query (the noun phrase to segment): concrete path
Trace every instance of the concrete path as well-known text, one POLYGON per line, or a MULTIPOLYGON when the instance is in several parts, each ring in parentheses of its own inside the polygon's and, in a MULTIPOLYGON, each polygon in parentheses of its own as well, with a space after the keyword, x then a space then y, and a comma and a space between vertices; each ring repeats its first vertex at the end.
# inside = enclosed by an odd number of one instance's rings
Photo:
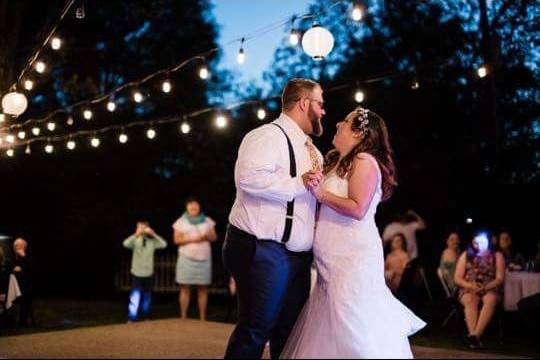
MULTIPOLYGON (((230 324, 192 320, 167 319, 128 324, 112 325, 24 335, 0 338, 0 358, 183 358, 222 358, 226 345, 228 337, 234 327, 230 324)), ((416 358, 511 358, 503 356, 492 354, 423 347, 413 347, 416 358)), ((268 358, 268 352, 264 356, 268 358)))

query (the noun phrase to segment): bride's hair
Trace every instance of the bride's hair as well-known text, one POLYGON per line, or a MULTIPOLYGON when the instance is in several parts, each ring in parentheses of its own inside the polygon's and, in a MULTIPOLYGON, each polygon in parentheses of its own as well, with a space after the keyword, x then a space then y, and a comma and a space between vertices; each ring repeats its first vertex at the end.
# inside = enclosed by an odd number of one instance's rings
POLYGON ((382 200, 388 200, 397 184, 397 176, 393 158, 393 151, 389 139, 387 128, 383 119, 375 112, 358 107, 354 111, 354 116, 351 123, 351 129, 355 132, 363 132, 363 138, 354 148, 339 161, 340 155, 336 148, 326 153, 323 173, 326 174, 334 168, 339 160, 336 172, 339 177, 343 178, 352 174, 352 170, 353 160, 356 155, 363 152, 368 153, 375 158, 380 168, 382 176, 382 189, 383 193, 382 200))

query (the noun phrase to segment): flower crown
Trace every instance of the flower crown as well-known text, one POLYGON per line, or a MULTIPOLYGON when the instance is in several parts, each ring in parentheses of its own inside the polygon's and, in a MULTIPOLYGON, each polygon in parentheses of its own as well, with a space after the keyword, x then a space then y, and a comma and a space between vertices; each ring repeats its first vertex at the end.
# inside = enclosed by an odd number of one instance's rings
POLYGON ((360 124, 359 128, 362 132, 366 133, 369 131, 368 124, 369 126, 369 121, 368 116, 369 110, 361 107, 357 107, 355 110, 355 113, 358 114, 358 118, 360 122, 360 124))

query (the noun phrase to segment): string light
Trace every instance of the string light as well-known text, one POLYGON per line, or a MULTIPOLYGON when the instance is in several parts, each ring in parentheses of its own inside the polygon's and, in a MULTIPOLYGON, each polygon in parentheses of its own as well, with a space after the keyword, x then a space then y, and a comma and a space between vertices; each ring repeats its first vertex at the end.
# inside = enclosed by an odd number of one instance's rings
POLYGON ((17 135, 18 138, 22 140, 24 140, 26 136, 26 135, 25 131, 19 131, 17 135))
POLYGON ((50 153, 49 154, 53 152, 54 148, 54 146, 53 145, 49 143, 49 144, 46 145, 45 148, 46 153, 50 153))
POLYGON ((46 68, 46 63, 40 60, 41 61, 37 61, 35 65, 35 70, 39 73, 41 74, 45 72, 46 68))
POLYGON ((243 48, 244 40, 246 39, 242 38, 241 41, 241 45, 237 55, 237 61, 239 64, 243 64, 245 61, 245 53, 243 48))
POLYGON ((418 86, 420 86, 418 81, 416 77, 415 78, 414 77, 411 85, 411 89, 416 90, 420 87, 418 86))
POLYGON ((29 79, 27 79, 26 81, 25 79, 23 86, 24 84, 24 89, 28 91, 32 90, 34 85, 33 81, 29 79))
POLYGON ((488 70, 486 66, 484 64, 477 69, 477 73, 478 77, 483 78, 487 76, 488 74, 488 70))
POLYGON ((55 130, 56 126, 57 125, 53 122, 49 122, 47 125, 47 129, 52 132, 53 131, 55 130))
POLYGON ((74 121, 73 117, 70 113, 70 115, 68 115, 66 122, 69 126, 73 125, 74 121))
POLYGON ((66 145, 66 147, 70 150, 74 150, 76 146, 76 144, 74 140, 69 140, 66 145))
POLYGON ((156 136, 156 131, 152 128, 151 128, 147 130, 146 134, 149 139, 154 139, 156 136))
POLYGON ((39 136, 40 132, 40 128, 38 127, 33 127, 32 130, 31 129, 33 135, 35 136, 39 136))
POLYGON ((259 120, 264 120, 266 117, 266 113, 265 109, 261 107, 257 111, 257 116, 259 120))
POLYGON ((0 114, 0 123, 1 123, 5 122, 6 116, 5 118, 5 114, 1 113, 0 114))
POLYGON ((217 116, 215 122, 216 126, 221 129, 226 127, 228 122, 227 117, 222 114, 221 114, 217 116))
POLYGON ((9 157, 13 157, 14 155, 14 150, 12 149, 8 149, 6 152, 7 156, 9 157))
POLYGON ((95 135, 91 140, 91 146, 95 148, 96 148, 100 146, 100 142, 99 137, 98 139, 95 135))
POLYGON ((7 134, 9 135, 6 135, 6 141, 9 143, 14 143, 15 141, 15 136, 11 134, 7 134))
POLYGON ((144 99, 144 98, 141 92, 139 91, 135 91, 133 94, 133 100, 137 103, 141 103, 144 99))
POLYGON ((355 3, 355 4, 353 7, 351 14, 351 16, 353 20, 358 22, 362 20, 364 16, 364 11, 362 7, 359 3, 355 3))
POLYGON ((359 89, 357 89, 355 93, 354 98, 357 103, 362 103, 365 99, 365 95, 363 91, 359 89))
POLYGON ((170 80, 164 80, 162 83, 162 91, 165 93, 170 93, 172 86, 170 80))
POLYGON ((79 6, 77 8, 75 14, 77 19, 84 19, 85 17, 85 13, 84 2, 81 2, 79 6))
POLYGON ((93 112, 89 109, 85 109, 83 112, 83 115, 84 119, 89 120, 91 120, 93 116, 93 112))
POLYGON ((51 40, 51 48, 56 51, 60 49, 62 45, 62 40, 58 37, 53 37, 51 40))
POLYGON ((107 102, 107 106, 106 106, 108 111, 110 112, 114 112, 116 109, 116 103, 114 101, 110 100, 107 102))
POLYGON ((190 125, 186 122, 182 123, 180 127, 180 131, 184 134, 188 134, 191 130, 191 129, 190 125))
POLYGON ((30 153, 31 155, 31 149, 30 144, 27 144, 26 148, 25 149, 25 154, 29 155, 30 153))
POLYGON ((290 45, 295 46, 299 44, 300 39, 300 35, 298 31, 292 28, 289 37, 289 39, 290 45))
POLYGON ((210 74, 209 75, 209 71, 206 65, 202 65, 199 69, 199 77, 204 80, 208 78, 210 74))
POLYGON ((119 135, 118 139, 121 144, 125 144, 128 140, 128 136, 124 133, 123 132, 119 135))

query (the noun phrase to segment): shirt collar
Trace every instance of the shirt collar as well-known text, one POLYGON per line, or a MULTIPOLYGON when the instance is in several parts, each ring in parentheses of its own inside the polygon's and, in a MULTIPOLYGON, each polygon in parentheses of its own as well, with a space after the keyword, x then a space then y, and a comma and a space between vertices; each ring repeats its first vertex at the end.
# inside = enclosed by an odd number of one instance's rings
POLYGON ((310 137, 304 133, 297 123, 284 113, 281 113, 276 122, 284 127, 288 135, 294 137, 297 141, 301 141, 303 145, 310 137))

